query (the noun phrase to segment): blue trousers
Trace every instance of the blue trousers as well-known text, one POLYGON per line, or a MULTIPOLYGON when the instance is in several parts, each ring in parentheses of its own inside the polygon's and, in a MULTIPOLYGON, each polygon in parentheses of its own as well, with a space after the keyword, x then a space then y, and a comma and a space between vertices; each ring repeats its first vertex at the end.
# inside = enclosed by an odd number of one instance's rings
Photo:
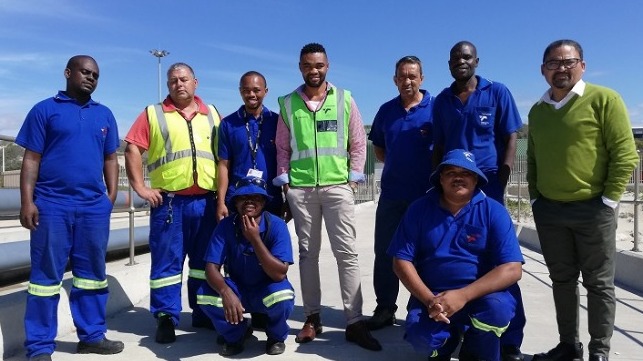
POLYGON ((55 338, 57 331, 57 312, 63 275, 69 260, 72 270, 73 280, 69 298, 72 316, 79 340, 86 342, 96 342, 102 339, 106 331, 105 317, 108 292, 105 268, 105 257, 109 234, 109 227, 112 205, 106 195, 91 206, 66 206, 38 199, 34 202, 39 211, 39 223, 36 229, 32 231, 30 244, 31 268, 24 323, 26 336, 25 343, 28 357, 40 354, 53 354, 55 347, 55 338))
MULTIPOLYGON (((266 314, 268 318, 266 333, 269 340, 284 342, 290 330, 287 321, 294 307, 294 294, 293 287, 287 279, 279 282, 243 287, 234 283, 230 278, 226 278, 226 282, 240 300, 246 312, 266 314)), ((229 343, 240 342, 244 336, 249 323, 245 320, 237 325, 228 323, 225 318, 223 306, 219 294, 205 282, 198 291, 198 302, 203 311, 211 320, 219 334, 229 343)))
POLYGON ((414 297, 409 302, 405 338, 416 350, 434 357, 451 355, 458 345, 460 334, 465 333, 461 350, 479 359, 490 361, 500 360, 500 337, 514 316, 515 306, 515 298, 507 291, 501 291, 487 295, 468 303, 465 307, 450 317, 451 324, 435 321, 429 318, 427 308, 414 297))
POLYGON ((392 257, 387 255, 387 251, 395 232, 409 205, 409 203, 405 201, 380 198, 376 212, 374 238, 374 251, 375 255, 373 277, 373 284, 378 308, 384 308, 393 311, 397 309, 396 303, 399 290, 399 280, 392 267, 393 263, 392 257))
POLYGON ((215 214, 215 202, 212 194, 192 196, 169 195, 163 192, 163 204, 151 210, 149 244, 151 253, 150 298, 150 311, 156 318, 161 314, 171 315, 174 325, 178 325, 179 317, 181 310, 181 290, 183 265, 187 255, 189 271, 187 283, 189 305, 193 312, 193 320, 202 320, 206 317, 196 304, 196 291, 205 281, 205 266, 204 255, 211 236, 216 225, 215 214))
MULTIPOLYGON (((501 336, 501 345, 510 345, 520 347, 522 344, 524 337, 524 328, 526 324, 526 317, 520 288, 518 284, 516 283, 508 289, 511 294, 516 300, 516 311, 508 330, 501 336)), ((500 183, 496 172, 485 172, 485 176, 488 178, 488 182, 482 189, 488 197, 494 199, 504 205, 504 195, 505 189, 500 183)))

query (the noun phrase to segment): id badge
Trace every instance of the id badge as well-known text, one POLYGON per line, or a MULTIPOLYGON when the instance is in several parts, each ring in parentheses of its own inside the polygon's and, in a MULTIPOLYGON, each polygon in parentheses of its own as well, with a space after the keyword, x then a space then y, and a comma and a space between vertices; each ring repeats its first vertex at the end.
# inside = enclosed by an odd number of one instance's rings
POLYGON ((251 168, 251 169, 248 170, 247 176, 259 178, 262 178, 263 173, 264 172, 259 170, 251 168))

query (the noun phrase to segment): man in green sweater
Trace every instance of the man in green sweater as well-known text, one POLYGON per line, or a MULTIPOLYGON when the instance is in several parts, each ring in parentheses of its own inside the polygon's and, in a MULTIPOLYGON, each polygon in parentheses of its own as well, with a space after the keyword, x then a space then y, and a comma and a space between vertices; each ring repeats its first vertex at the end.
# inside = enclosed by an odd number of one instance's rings
POLYGON ((548 352, 534 355, 533 361, 582 361, 583 347, 579 340, 579 301, 578 278, 581 272, 588 296, 589 361, 607 361, 613 332, 615 311, 614 274, 616 216, 615 210, 638 159, 628 114, 622 98, 613 90, 584 82, 581 78, 586 68, 581 45, 572 40, 559 40, 549 44, 544 53, 541 71, 550 87, 529 112, 528 163, 527 177, 534 218, 542 250, 552 281, 560 343, 548 352))

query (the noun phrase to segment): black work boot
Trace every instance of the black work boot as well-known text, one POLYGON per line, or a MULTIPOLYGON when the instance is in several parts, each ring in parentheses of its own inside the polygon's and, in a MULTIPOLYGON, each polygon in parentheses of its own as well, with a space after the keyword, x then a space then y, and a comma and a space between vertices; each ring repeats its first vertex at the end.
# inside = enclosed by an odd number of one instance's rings
POLYGON ((157 328, 155 338, 155 342, 162 344, 172 343, 176 341, 175 328, 171 316, 166 314, 161 314, 157 320, 157 328))

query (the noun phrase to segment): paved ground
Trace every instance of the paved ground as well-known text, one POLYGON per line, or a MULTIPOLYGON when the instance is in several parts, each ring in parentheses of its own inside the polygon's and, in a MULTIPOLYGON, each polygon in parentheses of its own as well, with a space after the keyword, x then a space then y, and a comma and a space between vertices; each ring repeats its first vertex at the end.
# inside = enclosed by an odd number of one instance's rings
MULTIPOLYGON (((294 343, 294 336, 302 325, 303 317, 301 298, 298 292, 294 312, 289 323, 292 328, 285 354, 278 356, 268 356, 264 354, 265 334, 257 331, 246 344, 246 350, 234 359, 279 360, 405 360, 410 361, 425 360, 426 356, 417 354, 402 340, 403 326, 394 326, 374 333, 385 349, 380 352, 367 351, 345 341, 343 332, 344 324, 335 261, 325 241, 320 262, 322 273, 323 303, 327 307, 321 312, 325 332, 312 343, 301 345, 294 343)), ((216 333, 212 331, 196 330, 189 325, 189 310, 184 311, 176 343, 168 345, 157 345, 153 339, 155 324, 148 311, 149 299, 136 300, 130 297, 134 305, 130 310, 118 313, 108 321, 108 337, 125 341, 125 351, 119 355, 89 357, 75 354, 76 337, 74 333, 61 334, 58 340, 58 348, 52 360, 76 360, 99 359, 107 361, 136 360, 206 360, 219 359, 219 346, 215 344, 216 333)), ((528 249, 522 249, 526 262, 520 284, 523 292, 528 321, 523 349, 529 361, 531 355, 552 348, 558 341, 554 315, 550 281, 541 255, 528 249)), ((643 360, 643 296, 618 288, 617 319, 610 360, 643 360)), ((373 256, 372 245, 375 205, 369 203, 358 206, 357 213, 358 248, 362 273, 362 285, 365 302, 363 312, 369 316, 375 307, 375 303, 371 280, 373 256)), ((585 290, 581 287, 581 339, 586 344, 588 340, 587 330, 585 290)), ((398 324, 402 324, 405 316, 404 306, 409 294, 403 291, 398 298, 398 324)), ((137 256, 138 267, 146 273, 149 269, 149 255, 137 256)), ((109 264, 110 274, 120 274, 120 268, 127 267, 122 260, 109 264)), ((289 277, 297 290, 299 282, 297 264, 289 270, 289 277)), ((122 286, 126 285, 130 276, 117 279, 122 286)), ((13 361, 22 361, 25 357, 18 356, 7 359, 13 361)), ((142 281, 141 288, 145 289, 148 285, 142 281)))

